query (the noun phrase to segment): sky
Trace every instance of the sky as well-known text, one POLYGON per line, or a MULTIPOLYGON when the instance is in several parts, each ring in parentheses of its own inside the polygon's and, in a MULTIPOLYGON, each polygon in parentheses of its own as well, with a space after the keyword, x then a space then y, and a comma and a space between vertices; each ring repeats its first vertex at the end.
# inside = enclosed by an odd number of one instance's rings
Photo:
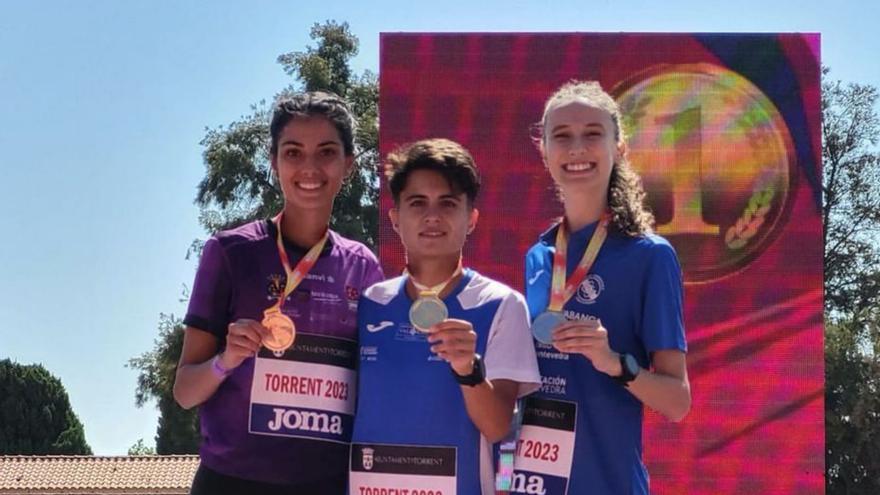
POLYGON ((158 414, 154 404, 135 408, 136 371, 125 367, 128 360, 153 348, 160 313, 184 314, 183 290, 192 283, 197 262, 185 258, 192 240, 205 237, 194 201, 196 187, 205 172, 200 142, 207 128, 227 124, 248 113, 251 104, 270 99, 291 81, 276 62, 277 55, 306 48, 312 24, 329 19, 348 22, 361 47, 352 65, 356 72, 378 70, 379 32, 821 32, 823 63, 832 69, 832 78, 880 87, 880 37, 877 33, 880 5, 876 0, 830 3, 807 0, 713 2, 654 0, 554 2, 474 1, 417 2, 149 1, 0 1, 0 323, 0 356, 23 364, 40 363, 63 382, 95 455, 122 455, 140 439, 153 446, 158 414))

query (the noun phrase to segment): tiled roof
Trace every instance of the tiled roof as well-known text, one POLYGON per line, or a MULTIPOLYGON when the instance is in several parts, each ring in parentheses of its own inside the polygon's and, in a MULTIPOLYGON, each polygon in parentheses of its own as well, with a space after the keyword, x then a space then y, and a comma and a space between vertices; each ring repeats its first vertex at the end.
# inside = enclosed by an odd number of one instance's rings
POLYGON ((0 456, 0 494, 32 494, 36 495, 73 494, 187 494, 200 458, 195 455, 156 455, 152 456, 126 456, 112 457, 90 456, 0 456))

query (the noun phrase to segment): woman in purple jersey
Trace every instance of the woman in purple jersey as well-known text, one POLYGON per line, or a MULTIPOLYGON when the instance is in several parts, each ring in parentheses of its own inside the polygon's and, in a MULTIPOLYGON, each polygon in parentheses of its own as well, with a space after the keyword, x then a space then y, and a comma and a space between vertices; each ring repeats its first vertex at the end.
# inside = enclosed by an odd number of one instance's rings
POLYGON ((354 119, 347 103, 336 95, 318 91, 283 97, 276 102, 270 127, 272 172, 284 196, 283 212, 271 220, 260 220, 214 235, 205 245, 187 313, 185 337, 174 388, 174 397, 184 409, 199 406, 202 436, 201 464, 193 483, 192 494, 285 493, 344 493, 354 404, 357 301, 361 290, 383 278, 376 257, 363 245, 340 236, 328 228, 335 197, 354 166, 354 119))
POLYGON ((690 409, 691 398, 686 366, 682 316, 680 268, 673 249, 664 239, 651 233, 654 217, 643 208, 644 191, 637 175, 628 164, 619 108, 614 100, 595 82, 572 81, 562 86, 547 100, 536 143, 564 206, 564 220, 543 235, 526 256, 527 299, 532 317, 541 373, 546 383, 561 384, 542 388, 531 405, 527 404, 521 441, 539 443, 551 430, 571 454, 551 463, 536 462, 526 448, 518 452, 514 492, 526 492, 530 485, 556 486, 545 493, 643 494, 648 492, 648 478, 641 459, 641 426, 643 404, 673 421, 680 421, 690 409), (576 418, 562 426, 528 421, 545 411, 562 411, 576 418))

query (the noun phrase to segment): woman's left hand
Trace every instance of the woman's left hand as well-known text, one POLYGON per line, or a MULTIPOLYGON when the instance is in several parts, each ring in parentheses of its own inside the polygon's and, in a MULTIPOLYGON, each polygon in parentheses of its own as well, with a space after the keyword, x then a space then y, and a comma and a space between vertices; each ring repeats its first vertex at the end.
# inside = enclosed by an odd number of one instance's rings
POLYGON ((583 321, 566 321, 553 331, 553 346, 561 352, 582 354, 589 360, 598 371, 611 375, 620 374, 614 372, 620 367, 618 354, 610 349, 607 330, 601 324, 600 320, 587 320, 583 321))

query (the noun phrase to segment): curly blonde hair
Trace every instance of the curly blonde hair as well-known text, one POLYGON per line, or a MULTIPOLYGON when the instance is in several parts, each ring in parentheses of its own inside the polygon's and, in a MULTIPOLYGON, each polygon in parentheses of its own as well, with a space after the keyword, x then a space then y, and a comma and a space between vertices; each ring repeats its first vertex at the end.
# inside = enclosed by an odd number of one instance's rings
MULTIPOLYGON (((654 222, 653 214, 644 206, 645 193, 639 176, 631 166, 625 153, 613 163, 608 188, 608 209, 611 215, 610 227, 618 233, 634 237, 651 233, 654 222)), ((614 125, 614 137, 619 145, 625 144, 625 133, 621 124, 622 120, 619 107, 613 98, 595 81, 585 81, 571 80, 563 85, 549 97, 545 104, 541 121, 533 126, 536 145, 544 145, 546 119, 551 108, 560 103, 572 99, 582 99, 592 106, 608 112, 614 125)))

